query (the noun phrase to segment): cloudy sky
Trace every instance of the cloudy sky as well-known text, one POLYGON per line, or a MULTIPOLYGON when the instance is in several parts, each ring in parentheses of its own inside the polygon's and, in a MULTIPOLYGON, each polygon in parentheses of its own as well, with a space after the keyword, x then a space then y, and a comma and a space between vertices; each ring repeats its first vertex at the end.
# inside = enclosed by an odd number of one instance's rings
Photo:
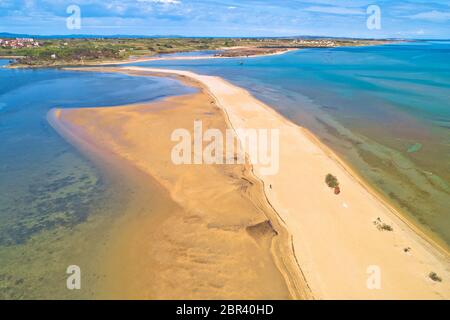
POLYGON ((113 0, 109 1, 87 0, 0 0, 0 32, 39 34, 85 34, 108 35, 120 34, 149 35, 218 36, 271 36, 304 35, 362 37, 438 38, 450 38, 450 0, 281 0, 113 0), (378 5, 381 11, 381 29, 368 29, 367 24, 368 15, 367 8, 371 5, 378 5), (80 29, 67 28, 68 8, 71 4, 80 7, 81 22, 80 29))

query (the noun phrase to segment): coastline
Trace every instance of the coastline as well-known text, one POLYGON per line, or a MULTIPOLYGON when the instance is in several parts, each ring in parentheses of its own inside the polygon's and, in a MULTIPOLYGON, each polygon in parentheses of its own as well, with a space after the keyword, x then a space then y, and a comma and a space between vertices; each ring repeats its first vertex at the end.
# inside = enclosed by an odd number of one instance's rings
MULTIPOLYGON (((172 75, 193 80, 206 90, 226 114, 231 127, 238 128, 249 126, 282 128, 282 141, 289 141, 293 149, 303 155, 296 159, 320 161, 321 166, 338 173, 339 178, 344 177, 344 193, 336 198, 323 184, 324 175, 313 175, 307 171, 298 169, 290 154, 281 152, 281 160, 288 160, 289 176, 284 171, 275 177, 263 177, 257 164, 252 166, 253 172, 263 183, 265 196, 292 235, 292 245, 298 259, 299 266, 312 290, 314 297, 339 299, 346 298, 398 298, 402 299, 419 298, 445 298, 448 293, 448 255, 440 252, 419 235, 391 206, 377 196, 370 187, 363 181, 333 153, 309 132, 284 118, 271 108, 258 101, 247 92, 217 77, 202 76, 186 71, 132 67, 126 67, 112 71, 150 73, 154 75, 172 75), (383 273, 388 273, 388 290, 374 291, 364 288, 367 276, 366 267, 371 259, 381 261, 383 273), (298 205, 298 197, 287 187, 298 184, 298 179, 311 178, 312 185, 305 185, 314 191, 306 190, 304 184, 300 192, 310 194, 312 205, 298 205), (395 227, 390 238, 387 233, 378 230, 371 224, 379 215, 395 227), (356 210, 344 206, 344 211, 351 211, 350 217, 342 221, 340 203, 341 198, 347 196, 347 191, 351 197, 343 203, 355 204, 356 210), (432 283, 427 277, 427 269, 435 271, 443 278, 443 283, 432 283), (337 240, 339 244, 330 243, 335 252, 331 252, 326 244, 321 243, 321 234, 324 230, 330 241, 337 240), (405 254, 402 250, 406 244, 413 248, 413 254, 405 254), (344 274, 343 279, 333 280, 333 273, 344 274), (370 214, 363 211, 369 203, 371 208, 370 214), (342 267, 330 267, 335 263, 342 262, 342 267), (331 212, 320 218, 311 216, 321 214, 331 212), (323 230, 316 226, 319 222, 325 225, 323 230), (326 202, 325 211, 319 210, 322 205, 326 202), (372 249, 375 254, 366 253, 366 249, 372 249), (397 269, 402 265, 405 269, 403 273, 397 269), (267 186, 274 184, 274 191, 267 186), (351 262, 345 264, 345 256, 351 262), (354 230, 362 227, 363 231, 354 230), (342 292, 345 287, 346 293, 342 292)), ((315 172, 324 172, 322 167, 315 172)))
MULTIPOLYGON (((268 56, 281 55, 290 52, 306 49, 317 48, 315 49, 347 47, 347 46, 326 47, 316 47, 312 46, 298 47, 290 47, 280 48, 280 50, 276 52, 247 54, 239 54, 228 56, 227 55, 221 56, 166 56, 166 57, 158 55, 147 57, 136 58, 123 60, 103 60, 89 61, 85 63, 70 63, 35 65, 24 65, 20 64, 14 65, 8 65, 8 68, 15 69, 30 68, 28 69, 47 68, 85 67, 96 66, 118 65, 154 61, 186 60, 218 59, 228 59, 251 58, 264 57, 268 56)), ((390 40, 376 43, 351 46, 348 47, 375 46, 390 44, 394 43, 403 42, 403 40, 390 40)), ((252 47, 235 47, 219 48, 216 50, 231 51, 235 49, 252 49, 252 47)), ((23 56, 4 56, 4 59, 11 59, 20 58, 23 56)), ((177 53, 183 53, 190 52, 194 53, 202 50, 197 50, 193 51, 186 51, 174 52, 177 53)))
MULTIPOLYGON (((74 64, 66 63, 68 64, 48 65, 38 65, 34 66, 26 65, 13 65, 11 64, 6 67, 8 68, 15 69, 30 68, 28 69, 49 68, 59 68, 82 67, 89 67, 115 65, 121 65, 133 63, 156 61, 188 60, 216 59, 228 59, 251 58, 263 57, 279 55, 294 51, 301 50, 301 48, 290 48, 285 50, 281 50, 277 52, 271 53, 265 53, 252 55, 248 56, 244 55, 230 56, 184 56, 157 56, 142 58, 131 59, 123 60, 119 60, 93 61, 81 64, 74 64)), ((1 59, 9 59, 13 60, 21 57, 19 56, 12 56, 12 58, 7 58, 9 57, 5 56, 1 59)))

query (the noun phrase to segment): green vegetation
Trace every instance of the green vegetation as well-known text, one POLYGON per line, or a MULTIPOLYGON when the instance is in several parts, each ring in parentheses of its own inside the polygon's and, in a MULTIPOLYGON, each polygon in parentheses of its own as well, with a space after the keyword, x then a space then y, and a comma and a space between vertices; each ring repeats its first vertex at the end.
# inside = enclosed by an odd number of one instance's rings
POLYGON ((429 278, 434 281, 437 282, 442 282, 442 279, 434 272, 430 272, 429 274, 429 278))
POLYGON ((141 38, 133 39, 119 38, 115 39, 111 38, 106 39, 85 38, 87 39, 54 39, 38 40, 40 46, 27 48, 0 48, 0 57, 16 57, 14 65, 25 67, 39 67, 93 64, 101 62, 125 60, 131 58, 148 57, 160 54, 206 50, 219 50, 228 48, 239 47, 267 49, 305 48, 310 47, 323 47, 354 46, 376 44, 382 43, 382 41, 335 39, 310 39, 306 40, 273 38, 256 39, 220 38, 141 38))
POLYGON ((248 42, 239 40, 211 39, 161 39, 55 39, 39 41, 40 46, 31 48, 0 48, 0 56, 20 56, 16 62, 17 65, 28 66, 48 66, 79 65, 107 61, 116 61, 123 60, 135 57, 146 57, 161 54, 202 50, 212 50, 224 47, 241 45, 248 42))
MULTIPOLYGON (((382 221, 380 218, 378 218, 374 221, 374 225, 376 225, 377 229, 381 231, 393 231, 393 227, 383 222, 382 221)), ((406 250, 405 252, 407 252, 406 250)))
POLYGON ((193 39, 55 39, 49 40, 39 41, 40 46, 31 48, 0 48, 0 56, 22 56, 17 61, 17 65, 35 66, 79 65, 104 61, 114 61, 126 59, 135 56, 151 56, 163 53, 170 53, 187 51, 215 49, 225 45, 225 40, 193 39))
POLYGON ((382 223, 379 227, 380 230, 385 231, 393 231, 393 228, 389 225, 385 223, 382 223))
POLYGON ((331 174, 327 174, 326 178, 325 179, 326 184, 331 188, 335 188, 339 186, 339 183, 336 177, 331 174))

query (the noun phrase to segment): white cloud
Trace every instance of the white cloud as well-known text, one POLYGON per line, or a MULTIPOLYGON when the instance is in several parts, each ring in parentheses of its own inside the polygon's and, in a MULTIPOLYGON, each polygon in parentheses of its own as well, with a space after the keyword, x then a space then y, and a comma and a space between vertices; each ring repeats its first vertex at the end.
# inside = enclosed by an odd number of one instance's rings
POLYGON ((176 4, 181 4, 181 0, 137 0, 140 2, 150 2, 154 3, 167 5, 176 4))
POLYGON ((326 13, 330 14, 343 15, 364 15, 365 11, 361 9, 351 8, 332 6, 310 6, 312 7, 308 7, 304 10, 311 12, 326 13))
POLYGON ((126 12, 127 8, 127 5, 119 3, 120 2, 111 2, 106 5, 106 8, 112 11, 113 11, 118 14, 122 14, 126 12))
POLYGON ((137 2, 140 2, 153 3, 162 5, 167 6, 179 4, 181 4, 181 0, 137 0, 137 2))
POLYGON ((5 0, 0 0, 0 8, 7 8, 11 6, 12 6, 12 5, 11 1, 5 0))
POLYGON ((428 32, 423 29, 418 29, 420 30, 403 31, 399 31, 395 33, 398 36, 422 36, 427 34, 428 32))
POLYGON ((435 10, 431 10, 433 11, 424 12, 409 16, 407 17, 413 19, 432 21, 435 22, 446 22, 444 21, 450 20, 450 12, 444 12, 435 10))

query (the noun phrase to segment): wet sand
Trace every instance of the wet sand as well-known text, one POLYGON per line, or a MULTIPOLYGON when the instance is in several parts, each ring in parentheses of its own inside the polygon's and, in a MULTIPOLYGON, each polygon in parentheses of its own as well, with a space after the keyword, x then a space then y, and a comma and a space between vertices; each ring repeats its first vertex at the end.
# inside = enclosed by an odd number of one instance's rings
MULTIPOLYGON (((299 269, 290 278, 281 266, 291 266, 288 250, 278 255, 273 244, 279 243, 282 249, 287 241, 272 241, 272 256, 292 294, 292 283, 299 284, 293 288, 301 288, 305 291, 296 298, 311 297, 308 291, 309 287, 315 299, 448 299, 450 293, 449 254, 439 248, 405 220, 398 212, 382 199, 343 162, 308 131, 290 122, 243 90, 218 77, 204 76, 185 71, 127 67, 120 68, 120 72, 174 76, 193 80, 210 95, 210 104, 216 103, 226 115, 228 124, 234 128, 276 128, 280 130, 280 171, 274 176, 264 176, 260 165, 252 163, 251 170, 264 186, 264 191, 250 199, 267 199, 281 223, 292 236, 292 243, 299 269), (329 173, 336 175, 341 183, 342 193, 337 196, 326 185, 323 178, 329 173), (374 269, 379 271, 380 288, 369 288, 367 284, 374 269), (390 226, 393 231, 384 231, 377 228, 377 220, 390 226), (440 283, 429 278, 430 272, 435 272, 441 279, 440 283), (288 259, 288 264, 280 263, 280 259, 288 259), (298 274, 304 274, 307 284, 303 280, 298 274)), ((153 159, 147 150, 159 150, 163 144, 169 140, 170 132, 159 129, 158 139, 146 142, 138 137, 156 122, 148 122, 145 128, 145 118, 131 120, 120 116, 129 112, 129 109, 108 109, 102 108, 54 111, 52 122, 66 130, 73 125, 73 132, 86 132, 92 141, 108 141, 117 148, 125 141, 133 141, 133 145, 139 145, 142 153, 122 150, 122 154, 148 169, 152 176, 162 176, 168 179, 170 164, 166 163, 161 172, 147 166, 153 159), (110 132, 105 139, 101 137, 104 133, 110 132)), ((227 193, 229 184, 217 186, 209 179, 202 178, 200 170, 211 170, 216 166, 185 166, 186 176, 177 171, 169 180, 175 177, 178 183, 166 185, 173 199, 184 207, 194 208, 213 207, 219 203, 222 210, 231 204, 222 203, 223 192, 227 193), (198 193, 192 191, 192 180, 206 185, 198 193)), ((220 218, 229 221, 242 220, 241 215, 232 207, 220 218)), ((264 226, 264 220, 252 219, 239 225, 252 226, 264 226)), ((244 266, 248 258, 243 255, 234 262, 236 266, 244 266)), ((91 71, 118 71, 116 67, 91 69, 91 71)), ((242 299, 255 297, 245 290, 240 292, 242 299)), ((263 230, 264 237, 273 232, 266 224, 263 230)), ((193 117, 184 124, 187 129, 192 127, 193 117)), ((215 242, 209 239, 202 245, 207 248, 215 242)), ((246 228, 246 236, 254 237, 255 233, 246 228)), ((169 103, 163 112, 170 112, 170 98, 169 103)), ((248 280, 251 272, 241 276, 248 280)), ((277 219, 270 219, 273 227, 277 219)), ((219 297, 208 293, 210 298, 219 297)), ((228 165, 224 172, 232 169, 228 165)), ((197 234, 191 241, 197 241, 197 234)), ((269 282, 274 283, 273 277, 269 282)))
POLYGON ((201 166, 191 165, 175 166, 170 159, 170 153, 174 143, 170 139, 171 132, 177 128, 192 129, 194 120, 202 120, 205 128, 217 128, 224 131, 227 127, 223 111, 216 106, 209 95, 202 90, 197 94, 170 98, 160 102, 119 107, 52 110, 49 114, 49 121, 57 131, 107 171, 118 171, 133 189, 133 196, 111 234, 109 248, 105 255, 103 266, 105 277, 99 289, 98 298, 177 299, 306 299, 312 298, 295 261, 289 235, 276 218, 276 214, 265 199, 262 183, 253 176, 250 165, 215 165, 201 166))

